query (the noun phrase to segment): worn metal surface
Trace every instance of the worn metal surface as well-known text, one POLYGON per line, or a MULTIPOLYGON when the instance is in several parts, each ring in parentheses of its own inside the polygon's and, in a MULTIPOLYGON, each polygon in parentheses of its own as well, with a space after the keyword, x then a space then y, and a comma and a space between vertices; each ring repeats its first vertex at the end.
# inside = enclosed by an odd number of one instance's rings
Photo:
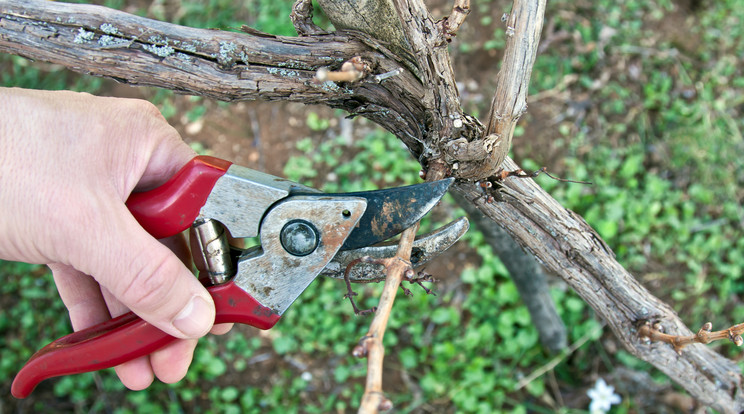
POLYGON ((205 204, 200 211, 199 219, 214 219, 223 224, 234 238, 244 238, 257 236, 262 217, 272 205, 290 195, 308 196, 320 200, 328 197, 363 198, 367 200, 367 210, 357 226, 341 248, 345 251, 375 244, 394 236, 418 221, 435 205, 447 191, 454 179, 449 179, 389 189, 351 193, 327 194, 291 181, 232 164, 224 176, 218 180, 205 204))
POLYGON ((238 262, 238 272, 234 279, 235 283, 263 305, 280 315, 285 311, 317 276, 318 274, 336 254, 364 213, 367 203, 364 198, 346 197, 331 197, 293 196, 275 206, 268 212, 261 225, 261 247, 245 252, 238 262), (320 242, 313 252, 305 256, 299 257, 286 252, 282 246, 279 235, 286 224, 297 220, 303 220, 313 225, 319 232, 320 242))
POLYGON ((296 220, 286 224, 282 230, 280 236, 280 240, 282 245, 287 252, 295 256, 304 256, 313 252, 319 242, 319 236, 318 232, 313 225, 302 220, 296 220))
MULTIPOLYGON (((449 248, 463 236, 469 228, 469 222, 465 216, 431 232, 418 237, 414 242, 412 252, 411 261, 414 268, 422 265, 433 259, 449 248)), ((387 258, 396 255, 397 243, 387 243, 382 245, 367 247, 346 251, 340 251, 333 259, 320 273, 324 276, 343 279, 346 267, 353 260, 366 256, 377 258, 387 258)), ((379 265, 364 263, 359 263, 351 269, 349 277, 352 282, 371 282, 385 279, 384 269, 379 265)))
POLYGON ((326 194, 322 196, 362 197, 367 200, 367 209, 358 226, 342 246, 342 250, 350 250, 369 246, 383 241, 398 234, 418 221, 432 208, 438 203, 454 180, 450 178, 443 180, 428 182, 402 187, 373 191, 335 194, 326 194))
POLYGON ((219 223, 214 220, 195 221, 193 228, 200 248, 200 252, 210 280, 213 284, 219 284, 224 282, 234 275, 235 271, 230 255, 230 247, 227 241, 224 227, 219 223))
POLYGON ((229 230, 232 237, 239 238, 253 237, 257 235, 262 218, 269 207, 279 200, 288 196, 291 189, 299 185, 284 179, 236 165, 232 165, 224 176, 218 180, 205 204, 200 211, 200 218, 218 220, 229 230))

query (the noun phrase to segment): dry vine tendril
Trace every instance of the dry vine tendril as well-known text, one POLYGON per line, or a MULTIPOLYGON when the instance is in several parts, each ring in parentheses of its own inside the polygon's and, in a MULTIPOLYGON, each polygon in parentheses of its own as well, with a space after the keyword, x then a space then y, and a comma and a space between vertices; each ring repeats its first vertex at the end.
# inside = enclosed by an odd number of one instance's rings
POLYGON ((738 324, 724 330, 712 332, 712 322, 707 322, 701 327, 695 335, 687 336, 664 334, 662 325, 658 322, 653 323, 646 321, 639 329, 638 334, 640 338, 650 341, 658 341, 667 343, 673 346, 676 352, 681 355, 683 347, 695 343, 707 344, 714 341, 727 339, 733 342, 737 346, 744 344, 744 339, 741 334, 744 334, 744 323, 738 324))
MULTIPOLYGON (((352 290, 350 275, 351 269, 355 266, 362 263, 380 265, 387 268, 393 258, 381 259, 365 256, 351 261, 347 266, 344 273, 344 279, 347 288, 347 292, 344 296, 345 299, 348 298, 356 315, 366 315, 374 313, 377 309, 376 307, 362 310, 356 304, 353 298, 359 295, 352 290)), ((415 272, 409 263, 408 268, 403 275, 403 279, 412 284, 416 283, 428 294, 437 295, 432 290, 424 286, 422 282, 435 282, 433 276, 423 271, 415 272)), ((400 286, 406 296, 413 296, 412 292, 401 285, 400 286)))
POLYGON ((549 177, 557 181, 590 185, 593 183, 586 181, 564 179, 553 175, 547 172, 547 167, 543 167, 530 173, 525 172, 522 168, 512 171, 508 171, 501 169, 495 174, 483 180, 476 182, 478 186, 484 193, 486 202, 491 204, 494 200, 499 199, 499 195, 495 192, 499 187, 500 183, 507 178, 511 177, 522 178, 534 178, 543 173, 549 177))

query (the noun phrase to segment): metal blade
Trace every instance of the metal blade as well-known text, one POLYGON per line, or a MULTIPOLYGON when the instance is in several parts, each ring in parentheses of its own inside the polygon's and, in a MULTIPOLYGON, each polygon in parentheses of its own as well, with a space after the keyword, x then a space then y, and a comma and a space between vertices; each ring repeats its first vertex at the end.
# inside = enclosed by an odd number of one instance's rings
POLYGON ((306 195, 321 197, 333 196, 338 197, 358 197, 367 199, 367 209, 356 227, 349 236, 341 248, 342 251, 355 249, 373 245, 398 234, 418 221, 432 208, 438 203, 454 180, 454 177, 443 180, 381 190, 361 192, 331 194, 323 193, 312 193, 306 195))
MULTIPOLYGON (((449 248, 465 234, 470 227, 467 218, 463 217, 429 233, 418 237, 414 241, 411 259, 411 263, 414 268, 418 267, 435 258, 449 248)), ((351 262, 364 256, 383 259, 394 256, 397 249, 397 242, 384 244, 345 251, 341 251, 336 254, 332 261, 327 264, 320 274, 324 276, 342 279, 346 268, 351 262)), ((383 280, 385 276, 384 269, 380 266, 372 264, 360 263, 351 269, 349 277, 351 282, 370 282, 383 280)))
POLYGON ((240 256, 237 263, 237 273, 232 280, 235 285, 247 293, 262 306, 269 309, 273 314, 282 315, 287 309, 316 277, 325 266, 337 253, 344 240, 358 222, 366 208, 366 201, 360 198, 338 197, 327 197, 320 199, 313 196, 299 196, 284 200, 269 211, 261 224, 261 246, 246 250, 240 256), (281 235, 289 223, 300 221, 311 227, 318 233, 317 241, 322 240, 307 254, 293 254, 286 249, 281 235))

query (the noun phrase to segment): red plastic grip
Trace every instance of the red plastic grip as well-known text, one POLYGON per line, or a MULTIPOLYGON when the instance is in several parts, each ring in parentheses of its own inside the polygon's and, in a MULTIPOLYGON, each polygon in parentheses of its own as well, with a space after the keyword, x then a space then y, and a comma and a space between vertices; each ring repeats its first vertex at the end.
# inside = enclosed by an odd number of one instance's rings
MULTIPOLYGON (((176 339, 143 320, 131 312, 121 316, 63 337, 51 343, 35 353, 19 372, 12 383, 11 392, 17 398, 25 398, 31 393, 38 383, 45 379, 57 376, 89 372, 112 367, 151 353, 170 343, 176 339)), ((269 329, 277 323, 280 316, 258 302, 246 292, 232 282, 207 288, 214 300, 216 308, 215 323, 241 323, 251 325, 261 329, 269 329)))
POLYGON ((204 205, 218 179, 224 175, 232 163, 218 158, 206 156, 197 156, 178 171, 172 178, 162 185, 149 191, 131 194, 126 203, 130 211, 144 229, 158 239, 175 235, 190 227, 204 205))

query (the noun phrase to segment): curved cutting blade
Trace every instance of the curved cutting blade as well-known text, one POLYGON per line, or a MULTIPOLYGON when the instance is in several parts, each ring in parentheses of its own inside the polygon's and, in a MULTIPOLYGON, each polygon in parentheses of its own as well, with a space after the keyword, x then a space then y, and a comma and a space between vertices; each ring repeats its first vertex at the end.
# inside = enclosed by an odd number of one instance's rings
POLYGON ((361 197, 367 199, 367 209, 356 227, 349 236, 340 250, 349 250, 372 245, 396 235, 417 222, 433 208, 445 194, 454 180, 453 178, 447 179, 402 187, 374 191, 336 194, 337 196, 352 197, 361 197))
POLYGON ((444 195, 455 178, 450 178, 442 180, 388 189, 360 192, 330 194, 326 193, 306 193, 300 191, 291 195, 305 195, 315 197, 359 197, 367 199, 367 208, 357 226, 348 237, 340 250, 350 250, 375 244, 398 234, 418 221, 434 207, 444 195))

